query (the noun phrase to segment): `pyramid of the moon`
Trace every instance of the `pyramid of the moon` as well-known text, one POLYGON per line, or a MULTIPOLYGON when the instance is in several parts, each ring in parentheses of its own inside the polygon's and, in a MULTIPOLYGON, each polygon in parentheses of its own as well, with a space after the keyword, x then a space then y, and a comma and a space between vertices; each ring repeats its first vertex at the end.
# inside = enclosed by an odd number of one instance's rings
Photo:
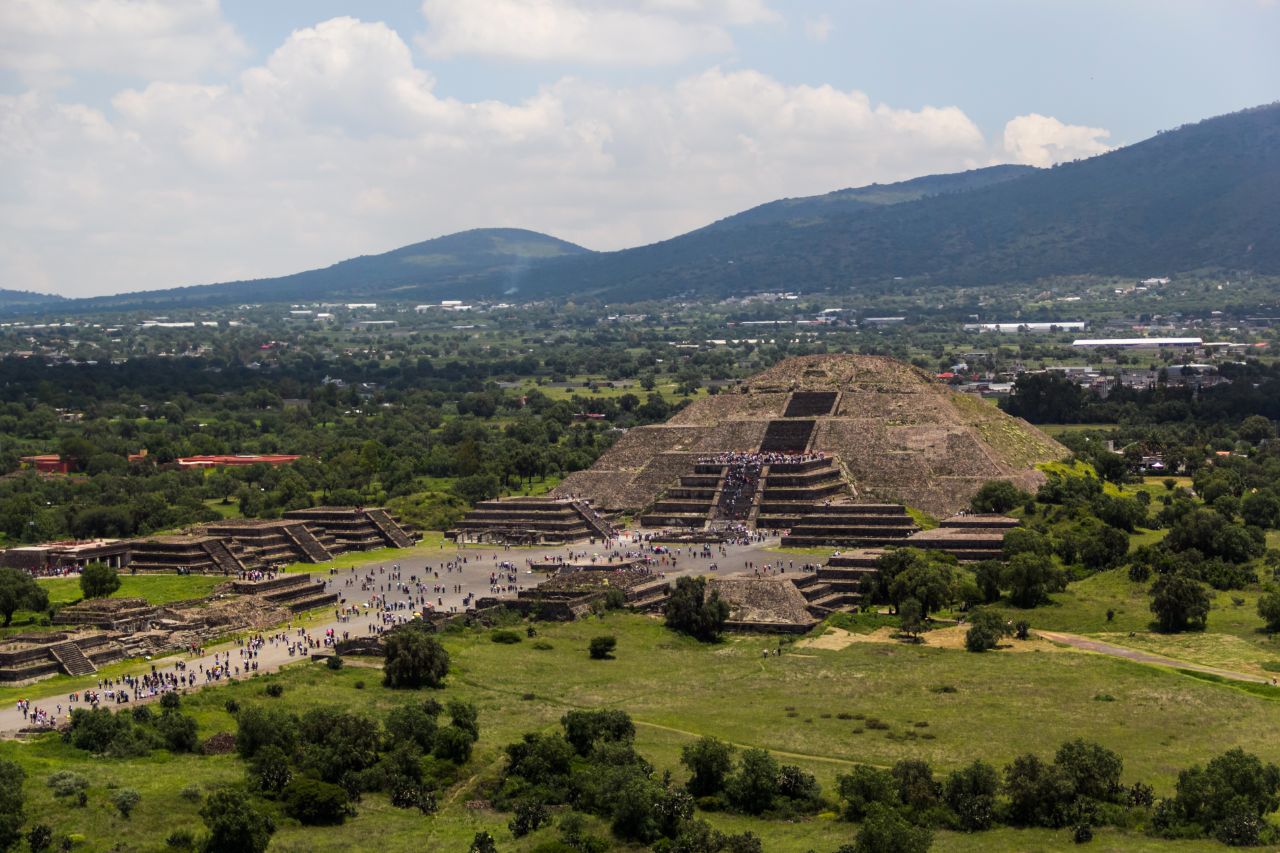
POLYGON ((1012 418, 978 396, 954 392, 917 368, 887 357, 852 355, 819 355, 790 358, 746 381, 736 389, 695 401, 666 423, 629 429, 590 469, 571 474, 553 494, 588 498, 597 510, 637 512, 649 507, 666 491, 695 475, 698 462, 719 453, 766 451, 821 454, 833 460, 843 482, 838 501, 900 503, 942 517, 962 510, 984 481, 1002 478, 1032 491, 1045 477, 1033 466, 1066 457, 1068 450, 1023 420, 1012 418))

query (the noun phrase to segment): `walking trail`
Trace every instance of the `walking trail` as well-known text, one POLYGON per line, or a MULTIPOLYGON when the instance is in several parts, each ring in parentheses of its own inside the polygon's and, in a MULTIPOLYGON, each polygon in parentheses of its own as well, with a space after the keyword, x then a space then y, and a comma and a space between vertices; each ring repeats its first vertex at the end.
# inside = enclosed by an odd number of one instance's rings
POLYGON ((1037 630, 1037 634, 1047 640, 1062 643, 1077 649, 1116 657, 1140 663, 1194 671, 1234 680, 1265 684, 1270 683, 1266 677, 1184 661, 1127 647, 1116 645, 1074 634, 1053 631, 1037 630))

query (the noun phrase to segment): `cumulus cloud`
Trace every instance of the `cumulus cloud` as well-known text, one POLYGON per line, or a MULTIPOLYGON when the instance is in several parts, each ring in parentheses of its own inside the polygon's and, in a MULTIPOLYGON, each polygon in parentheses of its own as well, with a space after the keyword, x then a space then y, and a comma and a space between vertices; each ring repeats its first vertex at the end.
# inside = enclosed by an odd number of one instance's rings
MULTIPOLYGON (((520 101, 462 100, 442 94, 397 33, 383 24, 338 18, 293 33, 262 64, 222 83, 157 82, 120 92, 107 110, 60 102, 50 91, 0 97, 0 173, 14 177, 0 189, 0 280, 8 286, 82 295, 285 274, 471 227, 516 226, 541 230, 600 250, 664 239, 766 200, 974 167, 990 160, 990 145, 959 107, 899 108, 874 101, 862 91, 784 83, 758 71, 712 68, 669 85, 610 86, 566 77, 520 101)), ((1062 134, 1033 138, 1047 149, 1068 143, 1062 134)), ((690 0, 661 0, 669 8, 697 5, 690 0)), ((1029 135, 1016 136, 1025 157, 1029 135)))
POLYGON ((733 46, 727 27, 748 25, 777 19, 761 0, 642 0, 638 3, 615 0, 425 0, 421 7, 429 29, 418 40, 427 54, 436 57, 473 55, 530 61, 551 61, 608 64, 657 65, 679 62, 695 55, 723 53, 733 46))
POLYGON ((217 0, 6 0, 0 4, 0 66, 17 72, 29 83, 59 83, 75 72, 101 72, 153 78, 187 79, 209 68, 224 68, 247 52, 244 43, 222 16, 217 0))
POLYGON ((1111 133, 1102 128, 1066 124, 1053 117, 1033 113, 1016 117, 1005 125, 1003 141, 1004 151, 1013 162, 1045 167, 1064 161, 1089 157, 1109 151, 1111 147, 1104 141, 1111 133))

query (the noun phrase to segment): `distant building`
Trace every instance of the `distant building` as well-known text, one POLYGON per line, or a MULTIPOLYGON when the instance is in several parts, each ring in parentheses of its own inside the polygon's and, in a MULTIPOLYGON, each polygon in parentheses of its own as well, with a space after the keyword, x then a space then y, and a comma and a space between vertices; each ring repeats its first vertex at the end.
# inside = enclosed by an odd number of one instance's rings
POLYGON ((234 466, 247 466, 261 463, 274 466, 290 464, 299 459, 300 455, 268 454, 264 455, 248 454, 240 455, 202 455, 178 458, 177 462, 181 467, 194 468, 210 468, 234 466))
POLYGON ((66 474, 71 472, 73 461, 64 459, 59 454, 41 454, 21 457, 19 462, 24 466, 33 469, 41 473, 57 473, 66 474))
POLYGON ((1203 345, 1203 340, 1198 337, 1151 337, 1147 338, 1078 339, 1073 342, 1073 346, 1083 348, 1186 348, 1199 347, 1203 345))
POLYGON ((965 324, 964 331, 981 331, 1007 333, 1034 332, 1041 333, 1046 332, 1069 331, 1077 332, 1085 330, 1087 326, 1086 321, 1054 321, 1050 322, 1000 322, 965 324))

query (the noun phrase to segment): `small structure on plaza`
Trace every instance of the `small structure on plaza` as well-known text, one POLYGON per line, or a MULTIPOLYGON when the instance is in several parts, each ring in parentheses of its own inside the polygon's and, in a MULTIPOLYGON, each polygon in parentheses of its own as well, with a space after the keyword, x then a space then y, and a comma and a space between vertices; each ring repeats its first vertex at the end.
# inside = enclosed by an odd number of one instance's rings
POLYGON ((611 589, 621 590, 623 606, 634 611, 648 612, 660 609, 670 596, 670 587, 664 576, 636 560, 621 564, 561 565, 555 574, 534 588, 519 591, 515 599, 481 598, 477 603, 477 610, 482 611, 495 607, 505 607, 524 615, 550 621, 569 621, 588 614, 595 608, 603 605, 611 589))
POLYGON ((614 527, 587 502, 569 497, 558 498, 538 497, 512 497, 479 502, 446 536, 458 542, 495 542, 528 545, 571 543, 591 539, 608 540, 615 535, 614 527))
POLYGON ((410 548, 422 537, 417 531, 383 508, 377 507, 337 507, 329 506, 285 511, 282 516, 286 519, 303 521, 318 538, 327 539, 334 543, 330 550, 338 549, 333 553, 368 550, 385 547, 410 548))
POLYGON ((23 569, 36 576, 45 576, 59 574, 95 561, 117 568, 122 567, 128 563, 131 552, 131 540, 96 539, 92 540, 66 540, 30 545, 15 546, 0 552, 0 565, 23 569))
POLYGON ((805 633, 820 621, 810 610, 808 601, 792 578, 777 576, 762 578, 710 578, 707 582, 707 595, 716 592, 730 607, 726 628, 733 630, 746 630, 773 633, 805 633))

